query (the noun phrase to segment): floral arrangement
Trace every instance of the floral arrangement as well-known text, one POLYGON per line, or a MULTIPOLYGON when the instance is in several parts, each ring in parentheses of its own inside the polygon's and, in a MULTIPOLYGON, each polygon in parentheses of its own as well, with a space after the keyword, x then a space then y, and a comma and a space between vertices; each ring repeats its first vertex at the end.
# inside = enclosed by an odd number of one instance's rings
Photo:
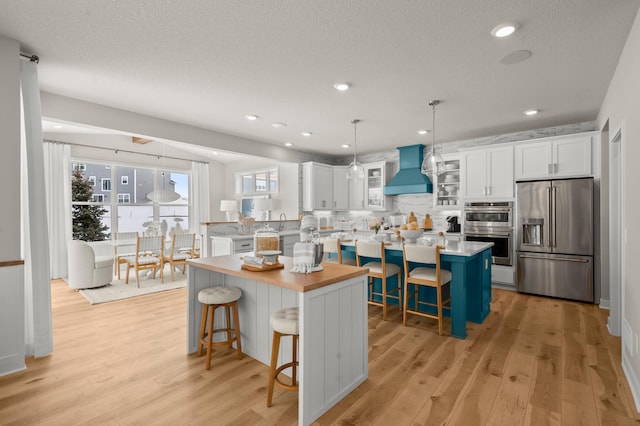
POLYGON ((376 235, 379 231, 383 223, 383 221, 381 217, 372 216, 369 220, 369 229, 374 231, 376 235))

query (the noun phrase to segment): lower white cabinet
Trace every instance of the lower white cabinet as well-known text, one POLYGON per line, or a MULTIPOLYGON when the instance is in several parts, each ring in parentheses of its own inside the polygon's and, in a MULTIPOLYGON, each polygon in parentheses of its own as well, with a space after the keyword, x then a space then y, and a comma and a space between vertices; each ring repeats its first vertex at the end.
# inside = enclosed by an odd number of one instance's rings
POLYGON ((592 136, 583 134, 532 142, 523 143, 515 146, 515 180, 559 178, 587 176, 592 175, 592 136))
POLYGON ((234 239, 227 237, 211 237, 211 256, 220 256, 246 252, 252 252, 254 248, 253 241, 253 237, 249 238, 234 239))

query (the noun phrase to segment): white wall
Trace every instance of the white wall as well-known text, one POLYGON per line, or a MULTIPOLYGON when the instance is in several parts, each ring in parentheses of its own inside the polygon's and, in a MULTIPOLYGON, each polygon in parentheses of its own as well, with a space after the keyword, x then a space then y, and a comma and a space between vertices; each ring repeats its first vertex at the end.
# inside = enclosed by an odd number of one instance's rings
MULTIPOLYGON (((640 311, 637 307, 640 302, 640 286, 635 263, 640 257, 640 247, 637 243, 640 239, 640 223, 637 219, 640 215, 640 198, 637 185, 640 180, 640 168, 638 164, 640 156, 640 15, 637 15, 598 116, 598 122, 601 128, 609 121, 609 137, 613 138, 621 126, 623 126, 623 157, 624 166, 623 184, 624 214, 626 218, 626 230, 621 237, 625 242, 625 253, 624 260, 626 280, 623 284, 622 313, 622 322, 630 326, 634 335, 640 337, 640 311)), ((636 400, 636 407, 640 406, 640 354, 626 344, 623 338, 623 366, 636 400)))
MULTIPOLYGON (((288 219, 298 219, 299 208, 298 193, 299 179, 298 181, 299 167, 297 163, 290 163, 280 162, 268 159, 252 159, 225 164, 225 171, 226 190, 224 195, 225 199, 240 199, 239 195, 235 194, 235 176, 236 172, 241 172, 278 167, 279 171, 279 182, 280 186, 278 194, 272 195, 274 208, 271 213, 272 219, 278 219, 281 213, 284 213, 288 219)), ((225 214, 219 211, 219 198, 217 204, 212 206, 212 214, 216 216, 216 220, 225 221, 225 214)))

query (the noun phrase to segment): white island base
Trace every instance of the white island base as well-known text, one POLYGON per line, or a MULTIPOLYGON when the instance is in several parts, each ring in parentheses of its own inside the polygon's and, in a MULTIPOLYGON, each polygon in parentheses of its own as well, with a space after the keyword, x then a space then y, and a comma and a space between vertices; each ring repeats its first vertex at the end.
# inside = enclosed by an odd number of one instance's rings
MULTIPOLYGON (((293 274, 288 271, 292 268, 291 258, 280 257, 280 262, 285 264, 285 269, 263 272, 250 272, 240 269, 240 254, 189 261, 188 284, 188 353, 196 352, 198 347, 201 306, 197 299, 198 291, 208 287, 226 285, 238 286, 244 292, 239 302, 239 316, 243 353, 269 366, 272 342, 272 329, 270 325, 270 315, 277 310, 288 307, 299 306, 299 367, 298 424, 309 425, 368 378, 367 277, 367 269, 329 264, 322 271, 311 274, 293 274)), ((278 364, 291 361, 291 338, 282 340, 278 364)), ((222 315, 216 315, 215 329, 223 325, 222 315)), ((215 357, 211 368, 216 368, 215 357)))

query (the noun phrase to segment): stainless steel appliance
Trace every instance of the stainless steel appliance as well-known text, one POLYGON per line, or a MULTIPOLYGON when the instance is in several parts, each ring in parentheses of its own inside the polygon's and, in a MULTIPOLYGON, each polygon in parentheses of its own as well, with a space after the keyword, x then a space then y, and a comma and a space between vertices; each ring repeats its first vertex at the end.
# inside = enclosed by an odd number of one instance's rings
POLYGON ((458 216, 449 216, 445 219, 448 223, 447 230, 447 232, 458 233, 460 232, 460 225, 458 221, 459 220, 458 216))
POLYGON ((516 285, 517 291, 589 302, 594 302, 593 278, 593 178, 588 178, 522 182, 517 182, 517 250, 516 285))
POLYGON ((492 250, 492 263, 498 265, 510 266, 514 263, 512 258, 513 248, 513 202, 466 202, 464 209, 464 237, 465 241, 471 241, 490 242, 494 243, 492 250))

